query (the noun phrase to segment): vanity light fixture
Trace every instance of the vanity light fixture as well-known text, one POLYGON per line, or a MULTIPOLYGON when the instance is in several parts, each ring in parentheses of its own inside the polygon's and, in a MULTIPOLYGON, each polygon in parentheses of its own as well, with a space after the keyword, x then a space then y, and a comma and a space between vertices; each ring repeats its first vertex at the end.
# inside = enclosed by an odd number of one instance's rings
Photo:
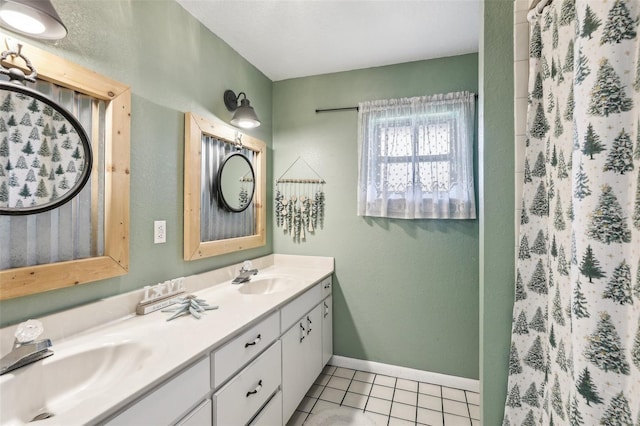
POLYGON ((231 120, 230 123, 235 126, 246 129, 259 127, 261 123, 244 92, 241 92, 236 96, 232 90, 226 90, 224 93, 224 101, 225 105, 229 111, 235 111, 231 120), (238 100, 240 96, 244 96, 244 98, 240 100, 240 105, 238 105, 238 100))
POLYGON ((0 0, 0 25, 15 32, 31 37, 48 40, 58 40, 67 36, 67 29, 54 8, 50 0, 0 0))

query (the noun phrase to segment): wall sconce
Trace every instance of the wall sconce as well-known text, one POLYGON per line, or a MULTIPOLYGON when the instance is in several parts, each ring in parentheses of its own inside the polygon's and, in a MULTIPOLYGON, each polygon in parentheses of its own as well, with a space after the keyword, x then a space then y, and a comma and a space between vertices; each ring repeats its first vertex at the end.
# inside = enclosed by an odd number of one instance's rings
POLYGON ((236 96, 232 90, 226 90, 224 93, 224 101, 225 105, 229 111, 235 111, 231 120, 230 121, 231 124, 238 127, 248 129, 258 127, 261 123, 249 101, 246 97, 245 93, 241 92, 236 96), (238 105, 238 99, 241 95, 245 97, 240 100, 240 105, 238 105))
POLYGON ((0 25, 13 31, 30 37, 49 40, 59 40, 67 36, 67 30, 65 26, 49 0, 0 0, 0 25))

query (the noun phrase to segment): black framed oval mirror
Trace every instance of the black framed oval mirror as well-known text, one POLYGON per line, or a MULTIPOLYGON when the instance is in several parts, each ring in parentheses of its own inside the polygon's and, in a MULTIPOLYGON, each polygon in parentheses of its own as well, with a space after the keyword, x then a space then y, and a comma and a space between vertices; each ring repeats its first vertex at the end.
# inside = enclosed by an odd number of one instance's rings
POLYGON ((91 144, 87 135, 80 122, 68 111, 53 100, 30 88, 15 83, 0 81, 0 215, 23 215, 39 213, 54 209, 69 201, 79 193, 88 181, 93 163, 91 144))
POLYGON ((255 175, 253 167, 249 159, 240 152, 234 152, 227 155, 223 160, 219 168, 216 181, 218 198, 223 207, 232 212, 241 212, 245 210, 250 206, 255 190, 255 175))

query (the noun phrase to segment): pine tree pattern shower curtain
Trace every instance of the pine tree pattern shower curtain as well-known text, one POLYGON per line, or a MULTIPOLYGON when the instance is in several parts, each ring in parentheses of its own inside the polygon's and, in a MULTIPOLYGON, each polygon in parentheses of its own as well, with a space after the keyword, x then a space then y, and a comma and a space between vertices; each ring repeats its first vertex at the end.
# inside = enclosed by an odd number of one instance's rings
POLYGON ((527 143, 511 344, 508 369, 509 376, 503 425, 623 425, 640 426, 640 78, 639 1, 607 0, 554 0, 530 26, 529 103, 527 121, 527 143))

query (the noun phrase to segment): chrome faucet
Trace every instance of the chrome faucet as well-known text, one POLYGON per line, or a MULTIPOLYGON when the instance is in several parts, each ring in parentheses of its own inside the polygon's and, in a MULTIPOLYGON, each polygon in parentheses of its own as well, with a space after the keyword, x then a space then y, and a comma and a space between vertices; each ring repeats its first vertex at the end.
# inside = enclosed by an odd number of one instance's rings
POLYGON ((252 276, 258 274, 258 269, 253 268, 252 262, 248 260, 244 261, 242 266, 237 277, 233 279, 232 284, 239 284, 249 282, 252 276))
POLYGON ((52 346, 51 339, 34 340, 44 331, 42 324, 36 320, 29 320, 19 324, 15 334, 15 339, 12 351, 0 359, 0 375, 4 374, 50 356, 53 355, 53 351, 47 348, 52 346))

